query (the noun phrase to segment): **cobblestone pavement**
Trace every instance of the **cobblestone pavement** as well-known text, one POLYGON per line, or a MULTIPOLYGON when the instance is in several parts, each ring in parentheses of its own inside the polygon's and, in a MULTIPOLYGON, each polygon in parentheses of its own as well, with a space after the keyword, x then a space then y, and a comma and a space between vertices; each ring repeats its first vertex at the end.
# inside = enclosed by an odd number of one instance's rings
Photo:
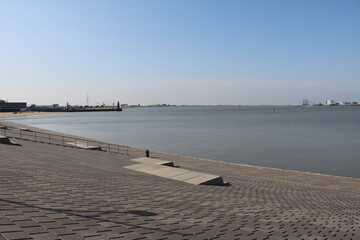
POLYGON ((172 160, 182 168, 220 175, 233 185, 228 187, 210 186, 198 186, 133 171, 122 167, 133 164, 128 160, 144 154, 142 150, 132 149, 129 156, 22 140, 16 140, 21 146, 0 144, 0 239, 147 239, 330 239, 360 239, 360 180, 355 179, 230 164, 159 153, 151 153, 155 157, 172 160))

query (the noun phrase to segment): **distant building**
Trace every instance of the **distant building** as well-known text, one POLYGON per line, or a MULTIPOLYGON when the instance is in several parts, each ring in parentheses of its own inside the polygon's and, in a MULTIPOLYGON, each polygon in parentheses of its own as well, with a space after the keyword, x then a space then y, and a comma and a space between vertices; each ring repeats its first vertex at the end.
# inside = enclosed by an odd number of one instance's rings
POLYGON ((3 100, 0 100, 0 112, 17 112, 21 110, 22 109, 27 107, 27 103, 25 102, 7 102, 3 100))
POLYGON ((335 105, 335 101, 333 100, 326 100, 326 105, 335 105))
POLYGON ((338 103, 341 105, 350 105, 352 103, 350 102, 342 101, 338 103))

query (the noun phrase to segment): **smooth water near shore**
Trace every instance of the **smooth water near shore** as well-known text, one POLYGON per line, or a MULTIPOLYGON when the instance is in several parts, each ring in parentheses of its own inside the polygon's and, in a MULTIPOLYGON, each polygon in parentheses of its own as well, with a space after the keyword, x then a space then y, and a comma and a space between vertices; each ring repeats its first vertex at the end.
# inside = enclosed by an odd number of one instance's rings
POLYGON ((217 106, 205 107, 198 107, 175 107, 141 108, 126 109, 122 112, 104 112, 64 113, 24 117, 10 120, 23 124, 97 139, 131 146, 184 155, 211 159, 220 161, 311 172, 360 178, 360 107, 311 107, 275 106, 217 106), (274 107, 276 112, 271 112, 274 107))

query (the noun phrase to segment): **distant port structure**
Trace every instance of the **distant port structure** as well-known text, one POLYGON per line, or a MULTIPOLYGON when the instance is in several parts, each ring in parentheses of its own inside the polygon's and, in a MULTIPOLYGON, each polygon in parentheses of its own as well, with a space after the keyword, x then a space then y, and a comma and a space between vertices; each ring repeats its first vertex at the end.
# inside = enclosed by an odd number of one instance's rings
POLYGON ((118 101, 116 105, 110 106, 106 106, 105 104, 101 105, 91 106, 87 105, 83 106, 77 105, 73 106, 68 103, 64 106, 60 106, 59 104, 43 105, 37 105, 33 104, 29 106, 27 106, 27 102, 9 102, 4 100, 0 100, 0 112, 24 112, 28 111, 45 112, 81 112, 104 111, 122 111, 122 107, 118 101))
POLYGON ((4 100, 0 100, 0 112, 18 112, 22 110, 27 108, 27 103, 25 102, 9 102, 4 100))
POLYGON ((93 112, 116 111, 123 111, 123 107, 124 108, 161 107, 166 107, 175 106, 177 105, 165 104, 166 103, 158 104, 147 105, 135 104, 137 105, 122 104, 118 101, 107 106, 104 102, 100 106, 98 103, 95 105, 89 105, 89 98, 87 94, 86 99, 86 105, 72 105, 67 102, 65 106, 62 106, 59 104, 42 105, 34 104, 28 105, 28 103, 24 101, 25 102, 11 102, 0 99, 0 112, 11 112, 15 113, 30 112, 93 112))
POLYGON ((315 103, 307 99, 303 99, 303 106, 337 106, 360 106, 360 104, 358 102, 354 101, 350 102, 351 101, 339 101, 329 100, 329 99, 325 101, 325 104, 319 103, 315 103))
POLYGON ((33 104, 29 107, 26 109, 30 111, 51 112, 85 112, 106 111, 122 111, 122 107, 121 107, 119 102, 117 102, 117 105, 113 104, 113 106, 106 106, 105 104, 93 106, 85 105, 86 106, 75 105, 73 106, 68 103, 64 106, 60 106, 59 104, 45 105, 37 105, 33 104))

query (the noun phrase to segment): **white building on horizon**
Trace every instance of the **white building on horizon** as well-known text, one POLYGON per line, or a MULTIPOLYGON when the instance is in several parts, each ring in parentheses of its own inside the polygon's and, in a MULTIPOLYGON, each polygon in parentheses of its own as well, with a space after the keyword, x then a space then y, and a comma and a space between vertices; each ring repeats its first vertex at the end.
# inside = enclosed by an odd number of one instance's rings
POLYGON ((326 105, 335 105, 335 101, 333 100, 326 100, 326 105))
POLYGON ((351 103, 352 102, 342 101, 338 103, 341 105, 350 105, 351 103))

